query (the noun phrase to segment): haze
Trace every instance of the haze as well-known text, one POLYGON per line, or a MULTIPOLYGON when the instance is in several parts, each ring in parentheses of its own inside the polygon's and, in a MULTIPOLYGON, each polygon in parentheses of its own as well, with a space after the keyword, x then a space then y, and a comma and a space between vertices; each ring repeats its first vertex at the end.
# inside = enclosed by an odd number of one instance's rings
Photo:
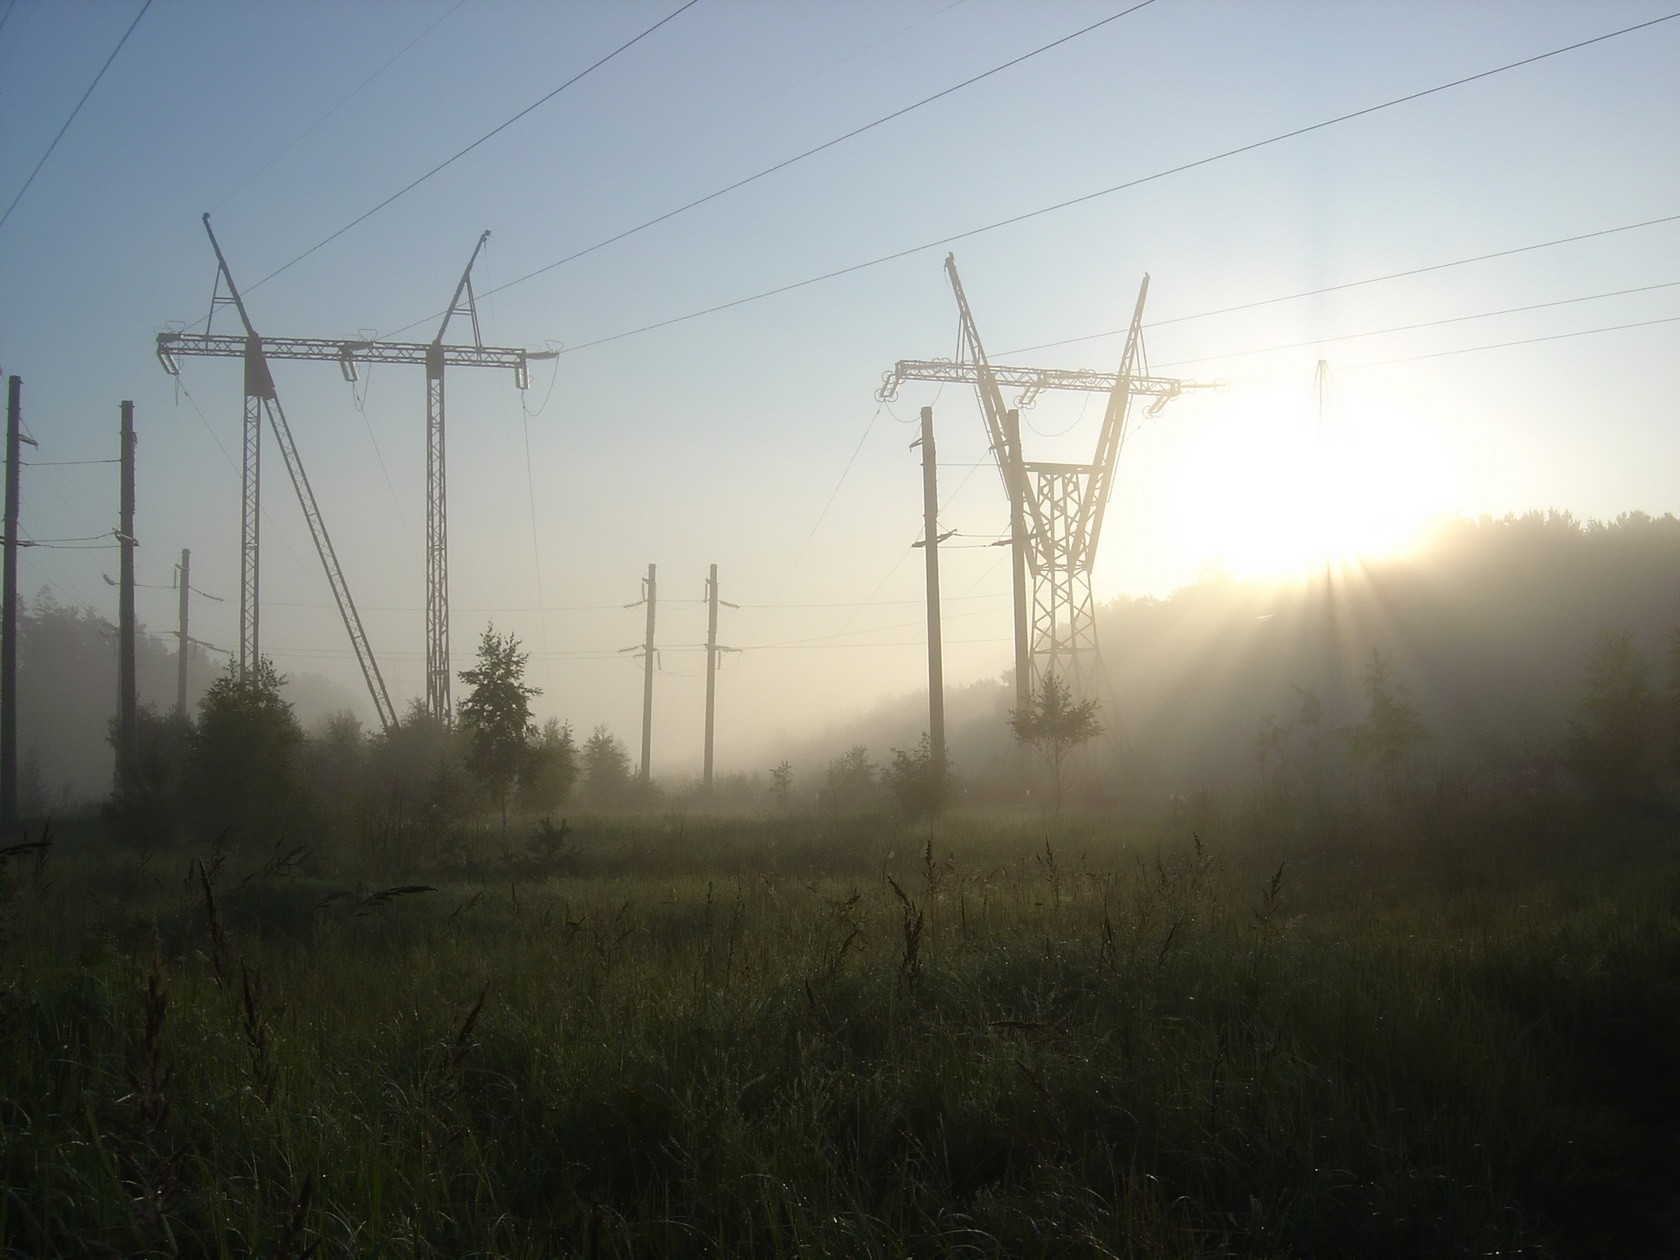
MULTIPOLYGON (((519 395, 504 372, 456 371, 448 378, 451 650, 460 670, 489 623, 529 649, 537 718, 610 728, 634 749, 641 716, 639 582, 652 562, 660 580, 653 775, 692 776, 700 761, 707 569, 718 565, 728 665, 719 680, 718 768, 762 772, 789 748, 925 688, 917 411, 934 406, 940 448, 947 682, 955 689, 1003 676, 1011 662, 1006 502, 971 389, 907 384, 889 407, 872 395, 895 360, 951 355, 957 314, 940 262, 954 250, 986 346, 999 361, 1114 371, 1138 281, 1150 273, 1146 344, 1154 372, 1224 384, 1132 422, 1093 580, 1098 602, 1165 596, 1214 575, 1290 583, 1329 564, 1351 571, 1405 555, 1442 519, 1561 509, 1584 519, 1671 511, 1680 452, 1680 249, 1680 20, 1656 4, 1250 5, 1160 0, 528 281, 520 278, 1121 12, 1122 4, 869 3, 781 6, 702 0, 422 182, 403 189, 676 10, 677 4, 200 5, 169 0, 132 4, 71 7, 19 0, 0 22, 7 125, 1 130, 0 370, 23 377, 28 433, 21 534, 43 544, 24 551, 20 589, 115 617, 115 468, 117 426, 119 399, 137 406, 140 619, 156 635, 174 628, 173 564, 183 547, 193 559, 195 635, 226 649, 237 645, 240 375, 236 361, 188 360, 173 381, 152 357, 156 333, 204 319, 216 266, 199 219, 207 209, 258 330, 268 336, 430 338, 480 231, 493 233, 473 273, 486 344, 563 349, 519 395), (680 318, 902 252, 899 258, 690 319, 680 318), (953 236, 1158 174, 1145 182, 955 241, 953 236), (1496 69, 1499 73, 1290 137, 1290 133, 1496 69), (22 195, 13 199, 120 41, 119 51, 22 195)), ((329 363, 278 363, 275 384, 397 706, 424 693, 424 375, 417 367, 367 367, 353 386, 329 363)), ((262 647, 316 709, 374 714, 273 444, 263 482, 262 647)), ((1089 460, 1102 401, 1048 395, 1024 417, 1029 458, 1089 460)))

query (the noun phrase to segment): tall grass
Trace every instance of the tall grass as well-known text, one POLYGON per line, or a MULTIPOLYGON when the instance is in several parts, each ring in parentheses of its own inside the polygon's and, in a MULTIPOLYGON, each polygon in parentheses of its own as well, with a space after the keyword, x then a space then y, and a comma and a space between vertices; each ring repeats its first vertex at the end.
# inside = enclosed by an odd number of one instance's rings
POLYGON ((1396 850, 1248 854, 1185 843, 1138 845, 1087 822, 1048 832, 1039 823, 947 822, 933 843, 885 829, 839 837, 796 824, 694 824, 662 819, 579 830, 578 873, 559 879, 356 886, 235 859, 170 878, 90 857, 9 864, 0 1012, 0 1239, 12 1254, 1242 1256, 1570 1255, 1632 1244, 1617 1224, 1658 1197, 1680 1056, 1680 866, 1660 850, 1605 870, 1592 859, 1500 848, 1458 854, 1449 881, 1396 850))

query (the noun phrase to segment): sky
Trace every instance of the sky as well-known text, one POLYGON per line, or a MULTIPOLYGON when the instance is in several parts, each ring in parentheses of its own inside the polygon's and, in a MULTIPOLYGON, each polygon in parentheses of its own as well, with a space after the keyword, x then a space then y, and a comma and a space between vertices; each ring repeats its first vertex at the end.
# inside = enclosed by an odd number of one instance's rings
MULTIPOLYGON (((327 3, 11 0, 0 23, 0 368, 23 379, 22 535, 43 544, 23 551, 20 587, 115 616, 117 474, 114 459, 121 400, 137 411, 139 617, 154 632, 174 629, 173 563, 192 549, 195 633, 224 649, 238 645, 240 365, 189 359, 172 379, 153 357, 156 333, 203 325, 216 268, 200 217, 206 211, 261 334, 429 340, 481 231, 493 233, 473 272, 485 344, 559 350, 520 394, 507 372, 460 369, 447 377, 452 663, 465 669, 486 626, 516 634, 529 653, 537 716, 609 728, 637 750, 641 708, 642 577, 658 566, 654 775, 692 775, 701 759, 707 566, 718 565, 726 659, 718 680, 718 769, 762 772, 790 742, 926 686, 918 409, 934 406, 939 461, 946 683, 998 677, 1011 663, 1006 503, 971 389, 910 383, 886 406, 874 392, 896 360, 952 356, 957 312, 941 264, 953 252, 987 352, 999 362, 1114 370, 1144 273, 1150 370, 1219 388, 1188 392, 1152 418, 1134 410, 1092 580, 1097 597, 1163 596, 1214 571, 1283 576, 1314 552, 1401 549, 1434 517, 1562 509, 1593 518, 1676 509, 1680 443, 1680 21, 1674 1, 1361 3, 916 0, 327 3), (608 239, 825 144, 820 151, 608 245, 608 239)), ((424 693, 425 380, 419 368, 373 367, 351 386, 331 363, 277 363, 276 390, 396 705, 424 693)), ((262 648, 285 674, 327 676, 370 725, 374 713, 272 440, 263 475, 262 648)), ((1103 399, 1052 394, 1023 414, 1028 459, 1089 460, 1103 399)))

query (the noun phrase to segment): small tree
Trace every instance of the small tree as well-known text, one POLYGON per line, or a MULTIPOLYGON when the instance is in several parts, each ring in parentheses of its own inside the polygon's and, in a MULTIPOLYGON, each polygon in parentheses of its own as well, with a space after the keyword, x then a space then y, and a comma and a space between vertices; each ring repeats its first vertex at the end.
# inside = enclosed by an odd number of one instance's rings
POLYGON ((457 720, 469 743, 469 764, 480 781, 498 799, 502 837, 506 839, 509 791, 529 760, 529 741, 534 732, 529 701, 541 691, 523 682, 527 656, 512 633, 500 637, 490 625, 480 639, 477 667, 460 672, 459 678, 473 690, 457 708, 457 720))
POLYGON ((901 816, 908 822, 927 820, 930 824, 944 810, 950 795, 951 777, 947 768, 934 756, 929 735, 924 732, 915 750, 893 749, 893 763, 885 769, 884 776, 901 816))
POLYGON ((534 813, 548 815, 562 806, 571 795, 579 776, 578 753, 570 725, 551 718, 545 723, 533 747, 520 781, 520 804, 534 813))
POLYGON ((780 811, 785 814, 789 808, 793 776, 793 769, 789 761, 784 760, 771 770, 771 793, 780 811))
POLYGON ((1656 699, 1649 685, 1647 665, 1636 649, 1630 631, 1603 631, 1589 660, 1583 691, 1570 732, 1569 749, 1577 774, 1594 793, 1608 800, 1624 803, 1637 802, 1650 794, 1655 777, 1656 699))
POLYGON ((1066 684, 1053 673, 1047 673, 1037 695, 1025 711, 1011 710, 1009 720, 1016 740, 1034 748, 1051 768, 1055 815, 1059 818, 1064 784, 1064 761, 1067 754, 1101 733, 1103 728, 1097 717, 1098 703, 1094 698, 1076 704, 1072 700, 1066 684))
POLYGON ((1361 687, 1367 699, 1367 712, 1365 720, 1342 731, 1354 757, 1373 766, 1384 779, 1391 794, 1397 790, 1401 767, 1416 745, 1430 739, 1429 732, 1412 701, 1410 689, 1396 677, 1392 666, 1374 649, 1372 657, 1362 676, 1361 687))
POLYGON ((304 736, 290 705, 280 694, 285 681, 268 658, 262 658, 242 677, 231 662, 227 672, 212 683, 200 705, 198 721, 188 738, 186 776, 189 810, 202 839, 211 840, 225 833, 264 847, 307 826, 297 763, 304 736))
POLYGON ((863 814, 876 807, 879 796, 877 768, 870 759, 867 746, 859 744, 850 748, 826 767, 820 796, 823 807, 834 814, 863 814))
POLYGON ((633 780, 629 755, 618 739, 603 725, 597 725, 584 745, 582 755, 585 791, 589 799, 596 804, 618 804, 628 799, 632 792, 633 780))

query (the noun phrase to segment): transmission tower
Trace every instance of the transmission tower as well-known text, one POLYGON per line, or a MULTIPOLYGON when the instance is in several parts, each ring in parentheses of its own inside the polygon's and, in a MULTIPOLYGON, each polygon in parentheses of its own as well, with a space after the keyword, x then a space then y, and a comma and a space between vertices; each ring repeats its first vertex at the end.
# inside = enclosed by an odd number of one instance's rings
POLYGON ((944 261, 959 312, 959 353, 954 360, 901 360, 886 374, 877 396, 883 403, 893 400, 906 380, 972 384, 976 388, 990 443, 1010 504, 1014 577, 1017 704, 1024 710, 1047 673, 1063 678, 1078 698, 1094 694, 1099 663, 1090 575, 1134 395, 1153 398, 1146 414, 1153 416, 1184 391, 1215 386, 1148 375, 1142 339, 1142 320, 1149 279, 1146 273, 1140 286, 1119 371, 1109 372, 996 365, 988 361, 952 255, 944 261), (1109 399, 1091 463, 1057 463, 1025 460, 1022 452, 1017 409, 1028 407, 1047 389, 1106 393, 1109 399), (1003 389, 1020 389, 1015 410, 1004 406, 1003 389))
MULTIPOLYGON (((490 233, 480 236, 433 341, 425 343, 348 339, 259 337, 251 327, 212 232, 219 270, 210 315, 229 302, 238 307, 246 335, 215 335, 208 320, 204 334, 169 332, 157 335, 157 355, 166 372, 178 376, 180 357, 238 357, 246 361, 245 492, 243 501, 240 670, 255 662, 257 647, 257 492, 261 409, 270 407, 283 454, 291 447, 266 364, 272 359, 337 362, 347 382, 358 380, 357 363, 423 364, 426 372, 427 443, 426 638, 427 710, 446 724, 452 718, 451 675, 449 659, 444 374, 446 366, 509 368, 520 391, 529 385, 529 362, 554 358, 557 352, 483 346, 471 280, 472 268, 490 233), (471 321, 473 344, 445 344, 443 338, 456 314, 471 321), (224 280, 231 297, 218 296, 224 280)), ((388 728, 397 719, 345 588, 338 602, 382 722, 388 728)), ((343 580, 330 556, 330 541, 321 555, 338 598, 343 580)), ((319 520, 310 494, 304 510, 315 533, 319 520)), ((303 476, 294 453, 287 460, 296 486, 303 476)), ((326 535, 322 526, 316 534, 318 552, 326 535)), ((298 497, 304 501, 308 484, 303 481, 298 497)))

